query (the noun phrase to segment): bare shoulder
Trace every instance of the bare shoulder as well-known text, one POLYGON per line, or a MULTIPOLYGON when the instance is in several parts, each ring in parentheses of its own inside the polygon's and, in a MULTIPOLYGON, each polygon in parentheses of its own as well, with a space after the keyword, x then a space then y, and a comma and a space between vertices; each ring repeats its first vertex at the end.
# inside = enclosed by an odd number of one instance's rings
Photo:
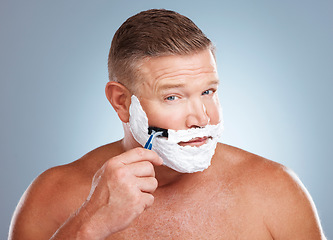
POLYGON ((248 184, 255 183, 255 185, 260 185, 268 183, 272 185, 272 186, 276 186, 276 184, 280 184, 284 181, 288 182, 293 181, 294 174, 292 174, 291 170, 283 165, 265 158, 241 149, 239 148, 224 144, 219 144, 217 148, 217 162, 219 162, 220 168, 225 168, 231 170, 227 173, 232 175, 241 181, 251 179, 248 184))
POLYGON ((68 164, 55 167, 47 170, 40 175, 32 182, 23 195, 16 209, 12 220, 9 239, 25 239, 49 239, 54 233, 66 220, 70 216, 81 206, 89 194, 92 179, 95 173, 106 160, 114 155, 107 150, 111 146, 103 146, 87 154, 78 160, 68 164))
POLYGON ((262 212, 262 217, 264 222, 271 233, 274 239, 325 239, 321 229, 318 215, 314 204, 310 195, 305 187, 295 173, 290 169, 281 164, 237 148, 223 144, 219 144, 217 151, 217 162, 220 162, 220 168, 224 168, 223 172, 227 175, 232 183, 236 186, 242 197, 248 202, 259 208, 255 210, 262 212))
POLYGON ((62 225, 63 221, 69 217, 74 205, 78 205, 83 198, 82 194, 80 190, 85 189, 86 187, 81 175, 71 163, 70 165, 58 166, 50 169, 41 174, 32 182, 23 195, 15 211, 11 226, 10 235, 10 239, 22 239, 23 235, 25 239, 49 239, 58 227, 62 225))

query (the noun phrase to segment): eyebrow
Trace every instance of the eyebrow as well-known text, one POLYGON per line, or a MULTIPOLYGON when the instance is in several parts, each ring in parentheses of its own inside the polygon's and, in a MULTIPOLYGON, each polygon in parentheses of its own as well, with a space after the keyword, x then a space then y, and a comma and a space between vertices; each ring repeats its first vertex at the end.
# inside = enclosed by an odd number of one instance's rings
MULTIPOLYGON (((163 84, 158 87, 159 91, 162 91, 170 89, 179 88, 184 88, 186 84, 184 83, 165 83, 167 84, 163 84)), ((213 79, 215 80, 208 81, 210 82, 206 85, 217 85, 219 84, 219 80, 215 79, 217 80, 213 79)))
POLYGON ((218 85, 220 83, 219 79, 215 79, 208 82, 210 83, 207 85, 218 85))
POLYGON ((160 86, 159 87, 159 91, 161 91, 170 89, 179 88, 183 88, 185 87, 185 83, 177 83, 175 84, 169 83, 167 84, 163 84, 160 86))

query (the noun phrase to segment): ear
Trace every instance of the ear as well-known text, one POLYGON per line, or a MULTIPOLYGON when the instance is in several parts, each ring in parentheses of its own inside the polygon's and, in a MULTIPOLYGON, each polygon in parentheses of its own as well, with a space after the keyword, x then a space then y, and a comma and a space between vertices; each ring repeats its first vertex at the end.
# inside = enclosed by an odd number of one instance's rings
POLYGON ((117 113, 121 121, 125 123, 129 122, 129 109, 131 101, 131 94, 129 91, 125 86, 120 83, 112 81, 109 81, 106 85, 105 91, 106 95, 107 98, 117 113))

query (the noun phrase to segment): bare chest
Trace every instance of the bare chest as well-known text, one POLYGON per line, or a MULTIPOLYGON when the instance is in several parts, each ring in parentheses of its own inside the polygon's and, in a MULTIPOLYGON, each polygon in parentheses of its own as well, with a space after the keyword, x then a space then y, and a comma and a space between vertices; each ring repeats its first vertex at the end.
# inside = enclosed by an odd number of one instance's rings
POLYGON ((139 218, 135 220, 131 226, 123 231, 116 234, 108 239, 271 239, 269 234, 265 227, 260 214, 254 214, 252 209, 248 209, 247 204, 243 202, 234 192, 229 189, 217 189, 213 191, 209 189, 196 189, 180 195, 176 193, 161 197, 156 196, 155 201, 153 206, 145 211, 139 218))

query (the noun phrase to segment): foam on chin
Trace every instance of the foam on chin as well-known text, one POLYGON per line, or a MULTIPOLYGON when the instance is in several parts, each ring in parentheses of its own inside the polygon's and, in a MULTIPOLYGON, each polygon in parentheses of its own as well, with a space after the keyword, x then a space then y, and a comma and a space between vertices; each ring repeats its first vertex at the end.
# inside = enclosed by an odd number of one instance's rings
MULTIPOLYGON (((217 142, 223 130, 223 124, 222 121, 216 125, 208 125, 202 128, 194 128, 186 130, 176 130, 168 129, 168 138, 159 137, 155 138, 152 150, 156 152, 163 160, 163 164, 170 168, 174 169, 176 171, 184 173, 191 173, 205 170, 209 167, 216 148, 217 142), (200 137, 205 137, 209 137, 206 143, 198 147, 186 146, 180 146, 178 142, 186 142, 192 139, 200 137)), ((138 143, 144 146, 149 137, 148 130, 148 119, 137 97, 132 95, 131 100, 130 111, 129 128, 133 136, 138 143)))

